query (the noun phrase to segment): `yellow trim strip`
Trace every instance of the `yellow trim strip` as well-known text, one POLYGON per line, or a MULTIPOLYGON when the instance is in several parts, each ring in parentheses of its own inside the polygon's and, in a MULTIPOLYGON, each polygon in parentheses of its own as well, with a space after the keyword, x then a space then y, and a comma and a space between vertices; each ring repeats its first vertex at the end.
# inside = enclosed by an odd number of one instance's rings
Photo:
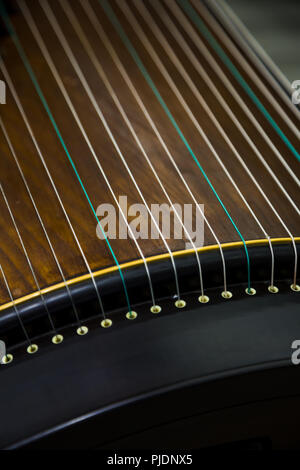
MULTIPOLYGON (((99 270, 98 270, 93 273, 94 277, 102 276, 119 270, 117 266, 113 266, 99 270)), ((15 304, 20 304, 40 296, 40 291, 35 292, 19 298, 15 300, 15 304)), ((75 284, 85 281, 91 278, 90 274, 85 274, 66 281, 69 286, 75 284)), ((46 294, 65 287, 65 283, 61 282, 40 290, 42 294, 46 294)), ((126 269, 143 264, 143 259, 138 259, 126 263, 120 264, 121 269, 126 269)), ((146 258, 147 262, 152 262, 170 258, 169 252, 164 254, 156 255, 146 258)), ((268 239, 259 239, 257 240, 250 240, 245 242, 249 246, 263 245, 268 244, 268 239)), ((236 248, 244 246, 242 242, 230 242, 221 244, 223 249, 236 248)), ((220 249, 218 245, 208 245, 210 246, 201 247, 196 250, 200 253, 211 251, 220 249)), ((193 249, 187 250, 180 250, 172 253, 174 257, 186 255, 195 253, 193 249)), ((272 244, 285 243, 291 243, 291 238, 272 238, 271 240, 272 244)), ((14 303, 10 302, 0 306, 0 312, 12 307, 14 303)), ((295 237, 295 242, 300 242, 300 237, 295 237)))

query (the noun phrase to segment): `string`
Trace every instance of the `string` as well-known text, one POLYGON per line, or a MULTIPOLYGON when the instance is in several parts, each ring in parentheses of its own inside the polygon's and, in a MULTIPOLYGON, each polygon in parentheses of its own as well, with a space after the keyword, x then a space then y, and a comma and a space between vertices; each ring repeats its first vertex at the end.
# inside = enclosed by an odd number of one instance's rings
POLYGON ((20 242, 23 250, 32 275, 41 299, 48 318, 49 320, 50 325, 54 333, 56 334, 56 329, 55 327, 45 299, 43 294, 41 291, 39 283, 34 269, 23 241, 23 239, 21 235, 17 224, 14 216, 11 209, 7 198, 1 183, 0 186, 0 190, 4 200, 12 221, 20 242))
MULTIPOLYGON (((46 0, 40 2, 44 10, 64 49, 80 80, 96 112, 108 134, 116 150, 130 177, 142 200, 158 232, 159 233, 166 248, 169 253, 174 273, 176 289, 178 300, 180 300, 180 292, 177 271, 173 255, 146 201, 123 155, 116 141, 92 92, 80 68, 78 63, 67 42, 46 0)), ((98 159, 93 155, 97 163, 99 163, 98 159)), ((64 8, 63 3, 62 6, 64 8)))
POLYGON ((48 234, 32 194, 25 176, 18 159, 1 117, 0 118, 0 126, 2 130, 11 153, 17 166, 24 184, 33 206, 37 216, 41 225, 46 238, 59 271, 68 294, 75 317, 78 324, 82 323, 79 318, 78 312, 75 304, 69 287, 67 283, 60 264, 56 255, 55 251, 51 242, 48 234))
MULTIPOLYGON (((236 90, 204 43, 200 38, 176 3, 168 0, 164 0, 172 12, 176 17, 187 33, 194 42, 201 53, 218 76, 221 78, 222 82, 250 120, 279 160, 291 177, 299 187, 300 183, 299 180, 270 138, 256 118, 250 110, 248 106, 236 90)), ((262 157, 261 160, 267 170, 271 175, 274 180, 278 183, 278 179, 266 163, 262 157)), ((259 158, 259 154, 253 145, 254 144, 250 144, 259 158)), ((250 142, 251 142, 247 132, 245 134, 250 142)), ((290 202, 293 204, 292 198, 289 198, 290 202)))
POLYGON ((7 84, 13 96, 23 120, 32 140, 45 171, 50 181, 52 187, 71 231, 81 255, 83 259, 92 281, 103 318, 105 321, 106 316, 104 310, 101 298, 96 282, 94 275, 92 271, 82 248, 72 224, 63 203, 54 181, 52 177, 42 153, 34 135, 26 114, 23 107, 17 94, 14 86, 6 68, 2 59, 0 55, 0 68, 3 74, 7 84))
MULTIPOLYGON (((276 210, 264 192, 238 152, 214 114, 181 64, 173 52, 172 49, 156 26, 155 33, 171 59, 178 69, 199 102, 203 107, 232 150, 235 155, 274 213, 289 235, 293 240, 293 237, 276 210)), ((238 124, 238 121, 216 88, 212 81, 202 67, 178 30, 171 21, 165 10, 157 1, 152 4, 158 13, 160 18, 162 18, 166 26, 171 32, 177 41, 183 49, 207 85, 211 88, 214 95, 231 117, 234 123, 238 124)), ((268 240, 272 258, 271 281, 271 287, 273 286, 274 274, 274 257, 273 248, 268 234, 247 202, 231 176, 222 161, 218 159, 220 164, 249 210, 268 240)), ((184 106, 197 128, 198 124, 194 116, 188 108, 185 102, 183 101, 184 106)), ((295 257, 296 266, 294 272, 297 272, 297 261, 295 257)), ((151 26, 154 27, 153 21, 151 26)), ((159 65, 163 68, 162 64, 159 65)))
MULTIPOLYGON (((226 75, 216 61, 203 42, 201 41, 199 36, 193 28, 176 3, 165 0, 172 12, 176 17, 187 33, 194 42, 198 49, 205 58, 214 71, 220 78, 230 93, 239 105, 266 142, 270 148, 275 154, 285 168, 299 187, 299 181, 297 177, 291 169, 269 137, 248 107, 237 92, 226 75)), ((270 172, 269 166, 265 164, 266 169, 270 172)), ((258 156, 254 146, 250 144, 258 156)), ((249 144, 252 139, 248 139, 249 144)), ((247 134, 245 133, 245 139, 247 134)))
POLYGON ((190 146, 170 111, 151 78, 135 49, 118 20, 107 0, 98 0, 100 4, 110 19, 123 42, 141 71, 152 90, 174 127, 182 141, 206 180, 229 219, 242 241, 244 248, 247 260, 248 293, 251 291, 250 268, 250 262, 248 250, 244 239, 242 235, 214 187, 202 167, 199 161, 190 146))
MULTIPOLYGON (((192 90, 197 99, 208 114, 235 154, 237 153, 236 149, 226 135, 200 93, 192 81, 169 45, 158 27, 154 22, 152 17, 145 8, 143 4, 133 0, 136 7, 146 22, 152 30, 159 42, 166 51, 168 55, 192 90)), ((174 92, 200 134, 207 142, 208 139, 198 122, 180 93, 174 82, 160 59, 143 32, 132 13, 128 9, 122 2, 118 2, 118 4, 125 14, 130 23, 142 41, 146 49, 156 64, 163 74, 171 88, 174 92)), ((240 190, 216 151, 214 151, 214 155, 241 198, 264 234, 266 238, 270 238, 240 190)), ((165 12, 162 8, 160 3, 153 2, 152 5, 157 11, 160 17, 167 24, 165 12)), ((274 256, 272 244, 270 244, 272 263, 271 280, 274 279, 274 256)))
POLYGON ((300 162, 300 155, 285 135, 272 117, 255 94, 226 54, 216 39, 212 35, 188 0, 178 0, 178 2, 194 24, 207 40, 223 62, 231 72, 258 108, 266 118, 275 130, 285 144, 297 159, 300 162))
MULTIPOLYGON (((177 19, 184 28, 189 34, 200 51, 205 54, 205 58, 209 61, 210 65, 221 74, 222 82, 226 84, 234 96, 245 111, 249 109, 240 99, 238 95, 224 74, 210 55, 207 56, 205 47, 203 43, 200 43, 199 37, 192 29, 188 21, 175 3, 168 2, 170 0, 165 0, 168 4, 168 6, 173 8, 172 14, 173 12, 177 19)), ((204 79, 207 77, 207 84, 214 90, 219 101, 231 118, 247 141, 251 146, 268 171, 268 166, 260 153, 252 141, 248 136, 247 133, 234 115, 222 96, 218 91, 212 81, 200 66, 198 61, 194 55, 195 60, 194 61, 199 72, 204 79)), ((266 196, 263 194, 264 197, 274 213, 289 235, 291 239, 295 258, 293 280, 293 284, 296 285, 298 257, 295 240, 292 234, 266 196)), ((253 177, 248 168, 238 154, 235 154, 259 190, 259 186, 253 177)), ((298 208, 289 197, 283 186, 281 184, 280 188, 296 210, 298 213, 298 208)), ((183 47, 185 41, 179 42, 183 47)), ((280 185, 278 180, 275 181, 280 185)), ((254 115, 252 116, 254 120, 255 123, 254 115)))
MULTIPOLYGON (((218 32, 219 37, 223 44, 225 44, 232 54, 243 68, 246 73, 250 76, 257 86, 282 118, 294 134, 299 138, 299 131, 278 101, 274 97, 267 87, 260 78, 253 65, 251 66, 241 53, 227 32, 221 28, 203 1, 202 5, 205 7, 201 11, 203 17, 211 27, 213 29, 218 32)), ((276 90, 282 93, 286 101, 291 109, 295 108, 292 104, 291 100, 287 95, 282 92, 282 88, 277 84, 276 90)), ((250 55, 256 63, 260 63, 255 54, 250 55)), ((260 70, 265 72, 268 68, 260 66, 260 70)), ((208 0, 211 8, 214 8, 212 3, 208 0)), ((234 28, 231 28, 231 32, 234 32, 234 28)), ((243 42, 243 37, 239 42, 243 42)), ((196 7, 195 2, 194 5, 196 7)))
POLYGON ((224 292, 227 293, 227 288, 226 271, 225 260, 222 247, 220 242, 208 221, 203 211, 197 202, 195 197, 186 181, 176 163, 160 134, 157 128, 135 88, 126 71, 103 29, 89 3, 89 2, 81 0, 81 4, 95 29, 96 32, 107 49, 120 73, 138 104, 144 115, 159 141, 181 180, 194 202, 197 209, 207 224, 209 229, 214 237, 219 248, 222 261, 224 284, 224 292))
POLYGON ((1 264, 0 265, 0 270, 7 290, 12 304, 17 318, 20 324, 21 328, 27 341, 30 347, 32 344, 31 340, 28 334, 17 308, 16 303, 14 299, 5 274, 1 264))
POLYGON ((149 284, 151 298, 153 306, 156 304, 154 294, 152 282, 147 262, 143 253, 136 239, 120 205, 105 173, 97 157, 94 149, 86 133, 75 109, 62 81, 52 60, 45 44, 27 7, 23 1, 19 1, 19 6, 37 42, 60 89, 73 115, 76 122, 79 127, 90 150, 94 157, 98 161, 98 165, 103 176, 115 201, 132 237, 143 260, 149 284))
POLYGON ((22 47, 15 30, 6 12, 4 5, 1 0, 0 7, 0 14, 15 45, 34 86, 39 97, 46 111, 62 146, 73 169, 83 191, 104 237, 110 252, 118 268, 123 286, 129 313, 131 313, 132 309, 130 304, 129 297, 122 270, 105 232, 102 227, 99 219, 78 172, 65 143, 52 113, 37 80, 32 68, 22 47))
POLYGON ((63 5, 69 20, 73 26, 85 48, 92 62, 114 101, 118 109, 144 157, 151 169, 155 177, 166 197, 175 214, 181 225, 195 252, 197 262, 199 271, 201 296, 204 296, 204 292, 201 265, 197 249, 182 221, 175 207, 163 185, 146 152, 132 126, 128 118, 106 75, 90 45, 80 25, 73 12, 69 6, 63 5))
POLYGON ((201 294, 204 296, 201 266, 198 253, 196 248, 177 211, 162 183, 137 135, 134 130, 128 118, 107 77, 91 47, 79 23, 69 5, 63 4, 63 7, 69 20, 70 21, 84 46, 92 62, 104 83, 115 103, 126 124, 134 138, 138 146, 151 169, 156 179, 174 211, 175 214, 182 226, 195 252, 199 270, 201 294))
MULTIPOLYGON (((299 215, 299 209, 277 177, 265 160, 263 156, 248 134, 242 123, 238 120, 221 94, 217 89, 214 83, 203 68, 193 52, 177 29, 176 28, 176 36, 181 39, 179 41, 180 45, 195 67, 205 82, 217 97, 221 105, 247 141, 259 159, 285 196, 299 215)), ((217 64, 214 62, 212 57, 208 55, 208 51, 200 41, 199 37, 192 29, 190 24, 176 4, 167 0, 165 2, 180 23, 193 40, 198 48, 208 61, 217 73, 221 73, 220 69, 217 69, 217 64)), ((238 102, 245 112, 248 109, 240 99, 231 85, 222 74, 222 82, 228 84, 238 102)), ((298 178, 289 169, 295 181, 299 185, 298 178)), ((250 116, 255 120, 254 115, 250 116)), ((174 33, 174 26, 173 28, 173 35, 174 33)))

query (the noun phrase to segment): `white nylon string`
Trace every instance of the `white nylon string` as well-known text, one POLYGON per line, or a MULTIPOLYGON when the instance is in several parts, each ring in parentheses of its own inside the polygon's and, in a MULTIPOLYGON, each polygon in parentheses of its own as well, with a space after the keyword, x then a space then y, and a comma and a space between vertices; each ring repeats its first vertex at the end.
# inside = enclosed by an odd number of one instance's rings
POLYGON ((91 269, 77 236, 69 217, 63 203, 47 165, 33 132, 28 120, 27 116, 20 101, 12 81, 1 57, 0 58, 0 68, 5 78, 7 84, 12 94, 32 140, 41 161, 48 177, 51 183, 53 189, 69 226, 78 248, 83 259, 90 276, 95 289, 101 313, 104 319, 106 318, 101 298, 95 279, 94 275, 91 269))
POLYGON ((192 198, 197 209, 206 222, 219 248, 222 261, 224 282, 224 292, 227 292, 226 271, 225 261, 222 247, 220 242, 204 214, 195 197, 188 185, 170 152, 146 108, 143 102, 134 87, 126 71, 103 29, 90 5, 88 1, 81 1, 82 6, 90 20, 101 40, 109 53, 127 85, 142 111, 144 115, 158 139, 168 157, 188 192, 192 198))
POLYGON ((202 275, 201 265, 197 249, 181 219, 175 207, 163 185, 146 152, 134 130, 125 112, 108 79, 105 73, 89 43, 81 27, 70 6, 64 6, 69 20, 74 28, 84 47, 98 73, 105 85, 124 120, 149 166, 159 184, 182 227, 186 236, 190 242, 195 252, 197 262, 199 271, 201 296, 204 296, 203 282, 202 275))
MULTIPOLYGON (((250 171, 242 158, 238 152, 211 110, 177 58, 161 32, 143 6, 143 4, 133 0, 139 11, 153 29, 156 36, 159 40, 162 46, 167 52, 169 56, 191 89, 199 102, 203 107, 234 153, 237 158, 278 219, 288 233, 292 240, 294 241, 293 237, 287 227, 270 201, 250 171)), ((204 138, 207 143, 211 144, 195 117, 190 109, 161 61, 155 52, 153 48, 135 20, 131 23, 140 37, 149 53, 169 84, 200 134, 204 138)), ((272 259, 272 266, 274 266, 274 255, 272 246, 269 236, 259 220, 241 192, 228 170, 215 150, 214 155, 233 185, 269 242, 272 259)), ((295 266, 294 273, 297 272, 297 251, 294 245, 295 257, 295 266)), ((274 279, 274 271, 271 272, 271 280, 274 279)), ((128 21, 135 19, 129 14, 128 21)), ((160 17, 165 16, 163 11, 160 11, 160 17)), ((123 5, 123 11, 127 8, 123 5)), ((159 5, 155 1, 154 5, 159 5)))
MULTIPOLYGON (((300 183, 297 177, 291 169, 277 148, 257 120, 246 104, 239 95, 225 74, 199 36, 193 28, 176 3, 169 0, 163 0, 180 23, 190 37, 201 54, 203 55, 214 71, 219 77, 230 93, 239 105, 271 149, 275 154, 290 175, 299 186, 300 183)), ((263 158, 261 161, 274 179, 274 173, 270 172, 270 168, 264 164, 263 158)), ((290 199, 291 204, 293 204, 291 197, 290 199)), ((258 157, 260 155, 256 153, 258 157)))
MULTIPOLYGON (((180 294, 177 270, 173 254, 160 229, 141 191, 139 186, 130 170, 124 157, 110 129, 98 104, 82 72, 76 59, 67 42, 47 1, 48 0, 40 0, 40 3, 62 46, 66 54, 78 76, 96 112, 109 136, 111 141, 127 171, 145 206, 169 254, 174 273, 177 297, 180 301, 180 294)), ((101 172, 101 166, 95 154, 93 156, 101 172)), ((65 7, 64 3, 60 2, 63 9, 65 7)))
POLYGON ((147 262, 145 257, 136 239, 128 222, 116 196, 104 171, 101 165, 94 148, 91 143, 87 135, 75 109, 56 68, 51 58, 44 42, 37 28, 29 11, 22 0, 19 4, 35 38, 40 48, 65 99, 70 109, 77 124, 80 129, 87 144, 100 170, 120 212, 124 221, 127 226, 132 238, 135 243, 141 257, 144 263, 145 268, 149 283, 153 307, 156 303, 154 295, 152 282, 147 262))
MULTIPOLYGON (((241 192, 224 164, 196 119, 187 105, 179 91, 168 73, 166 69, 143 32, 132 13, 123 3, 121 7, 128 20, 140 38, 144 46, 164 76, 170 87, 174 92, 195 126, 202 137, 213 152, 214 155, 217 160, 247 207, 263 232, 265 236, 269 241, 269 237, 241 192)), ((140 12, 154 32, 161 45, 166 48, 167 51, 177 67, 180 66, 179 70, 182 72, 181 64, 180 64, 175 55, 164 39, 163 35, 153 21, 151 17, 143 7, 142 3, 134 2, 140 12)), ((197 97, 200 101, 200 104, 206 108, 206 104, 201 95, 197 93, 197 97)), ((272 260, 274 260, 272 244, 270 242, 270 247, 272 260)), ((272 280, 274 277, 274 273, 272 269, 271 278, 272 280)), ((184 74, 185 79, 187 74, 184 74)))
POLYGON ((24 325, 20 315, 19 314, 18 309, 16 303, 14 299, 6 277, 3 269, 1 263, 0 266, 0 271, 4 280, 5 285, 7 290, 17 318, 19 322, 25 337, 30 347, 32 344, 31 340, 24 325))
MULTIPOLYGON (((270 201, 250 171, 242 158, 227 135, 212 111, 183 67, 173 52, 170 46, 159 29, 155 26, 155 33, 159 39, 162 45, 194 94, 226 141, 241 164, 274 213, 289 235, 293 239, 289 231, 270 201)), ((231 111, 208 76, 179 32, 165 10, 163 10, 161 4, 153 1, 153 5, 168 29, 173 35, 187 55, 207 85, 211 87, 214 94, 219 100, 227 112, 231 114, 234 121, 238 122, 236 118, 231 111)), ((274 266, 274 255, 269 236, 263 226, 246 200, 225 166, 222 163, 222 167, 259 226, 268 240, 271 252, 272 262, 272 266, 274 266)), ((272 269, 271 278, 271 287, 274 277, 274 269, 272 269)), ((196 119, 191 117, 194 123, 196 119)), ((192 116, 190 112, 188 113, 192 116)))
POLYGON ((4 190, 1 183, 0 186, 0 191, 4 200, 11 219, 23 250, 28 264, 31 272, 39 294, 47 315, 51 328, 56 335, 56 329, 54 325, 53 320, 48 308, 46 301, 42 292, 34 269, 24 243, 14 216, 4 190))
MULTIPOLYGON (((253 182, 264 198, 275 215, 290 237, 292 242, 295 260, 294 265, 293 281, 293 285, 296 285, 297 271, 298 257, 296 245, 294 237, 266 195, 248 168, 244 161, 236 150, 232 143, 207 105, 194 85, 191 87, 194 92, 196 96, 207 111, 209 115, 214 122, 216 126, 222 134, 224 138, 228 143, 232 149, 235 155, 253 182)), ((198 127, 198 123, 193 116, 186 104, 185 105, 186 111, 190 116, 196 127, 198 127)), ((218 158, 219 163, 221 164, 228 177, 231 179, 231 177, 227 171, 222 161, 218 158)), ((270 249, 271 247, 271 243, 269 237, 267 237, 269 241, 270 249)), ((299 209, 293 204, 296 208, 297 213, 299 214, 299 209)), ((273 261, 272 264, 274 264, 274 256, 272 253, 272 257, 273 261)), ((188 82, 190 85, 191 81, 188 76, 188 82)), ((286 194, 286 192, 283 188, 284 193, 286 194)), ((169 0, 164 0, 167 2, 169 0)), ((200 74, 204 76, 204 74, 200 74)))
MULTIPOLYGON (((232 143, 222 129, 211 110, 194 84, 169 45, 164 36, 143 4, 133 0, 136 7, 149 26, 162 47, 165 50, 172 61, 192 90, 200 104, 208 114, 234 153, 238 154, 232 143)), ((189 108, 183 98, 151 44, 143 32, 132 13, 123 3, 121 8, 129 21, 140 38, 146 49, 159 69, 163 74, 167 81, 203 138, 204 132, 189 108)), ((274 254, 273 247, 268 234, 254 212, 242 193, 224 164, 215 151, 214 155, 237 192, 248 209, 263 233, 268 240, 271 254, 271 285, 273 288, 274 280, 274 254)), ((167 26, 168 20, 166 13, 158 2, 153 2, 152 5, 156 8, 159 15, 167 26)))
POLYGON ((19 1, 19 5, 35 39, 39 46, 52 73, 62 93, 85 140, 92 154, 97 161, 101 172, 110 191, 118 207, 124 221, 128 228, 133 240, 144 263, 145 268, 149 284, 151 299, 153 306, 156 305, 152 282, 147 262, 143 253, 136 239, 120 205, 107 177, 101 165, 94 149, 87 135, 75 109, 63 83, 45 44, 27 7, 23 0, 19 1))
MULTIPOLYGON (((162 19, 167 27, 181 47, 195 68, 199 73, 201 77, 214 94, 222 106, 248 143, 255 152, 259 159, 264 165, 264 166, 269 172, 281 190, 287 198, 295 210, 300 216, 300 210, 288 194, 284 187, 269 167, 267 163, 249 136, 220 93, 213 82, 208 75, 183 37, 170 18, 165 10, 163 10, 161 4, 154 1, 153 5, 160 14, 164 13, 162 19)), ((174 53, 171 53, 173 62, 175 61, 185 79, 188 83, 194 94, 200 96, 200 94, 192 81, 178 60, 174 53)), ((208 111, 208 106, 203 98, 202 99, 203 107, 204 105, 208 111)), ((211 112, 212 119, 216 120, 213 113, 211 112)), ((170 47, 167 45, 168 50, 170 51, 170 47)), ((220 130, 224 135, 226 134, 220 130)))
POLYGON ((25 176, 18 159, 13 146, 9 137, 7 131, 0 116, 0 126, 2 130, 11 153, 17 166, 24 184, 33 206, 46 238, 55 261, 61 276, 71 302, 72 308, 78 324, 82 323, 81 322, 73 299, 68 285, 60 264, 44 224, 41 216, 34 199, 25 176))

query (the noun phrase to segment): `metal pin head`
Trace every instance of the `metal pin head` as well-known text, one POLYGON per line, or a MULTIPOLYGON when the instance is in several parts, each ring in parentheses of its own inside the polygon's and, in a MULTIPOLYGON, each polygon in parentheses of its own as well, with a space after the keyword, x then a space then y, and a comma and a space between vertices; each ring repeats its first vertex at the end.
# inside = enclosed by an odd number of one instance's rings
POLYGON ((12 362, 13 360, 13 355, 11 354, 6 354, 2 359, 1 363, 4 364, 8 364, 12 362))
POLYGON ((278 293, 279 291, 279 290, 276 286, 272 285, 271 285, 269 286, 268 287, 268 291, 271 293, 278 293))
POLYGON ((208 303, 209 301, 209 297, 205 295, 202 295, 198 297, 198 301, 201 303, 208 303))
POLYGON ((224 299, 231 299, 233 295, 230 291, 226 290, 228 291, 223 291, 222 294, 221 294, 224 299))
POLYGON ((112 320, 111 320, 107 318, 107 319, 102 320, 101 323, 101 327, 106 328, 108 328, 112 326, 112 320))
POLYGON ((245 290, 246 294, 252 296, 256 294, 256 290, 253 288, 246 288, 245 290))
POLYGON ((180 299, 175 302, 175 306, 180 309, 185 307, 186 306, 186 302, 184 300, 180 299))
POLYGON ((33 354, 37 352, 38 350, 38 345, 36 344, 32 344, 27 347, 27 351, 29 354, 33 354))
POLYGON ((130 320, 133 320, 137 318, 138 314, 134 311, 131 311, 126 313, 126 318, 130 320))
POLYGON ((162 308, 158 305, 153 305, 150 309, 150 311, 154 314, 159 314, 161 312, 162 308))
POLYGON ((58 334, 54 336, 53 335, 52 342, 52 343, 56 345, 62 343, 64 338, 63 335, 58 334))
POLYGON ((88 332, 88 327, 82 325, 82 326, 79 327, 76 331, 78 335, 82 336, 87 334, 88 332))
POLYGON ((290 287, 292 291, 293 290, 295 292, 300 292, 300 286, 296 284, 292 284, 290 287))

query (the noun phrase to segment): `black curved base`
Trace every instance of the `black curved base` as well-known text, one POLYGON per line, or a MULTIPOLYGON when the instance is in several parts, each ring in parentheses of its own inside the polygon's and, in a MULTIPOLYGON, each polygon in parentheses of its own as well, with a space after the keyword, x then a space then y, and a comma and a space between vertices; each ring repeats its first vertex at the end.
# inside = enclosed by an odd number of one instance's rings
MULTIPOLYGON (((103 302, 105 312, 114 319, 118 316, 118 312, 127 312, 127 306, 121 279, 118 270, 114 273, 96 278, 97 285, 103 302)), ((30 338, 39 340, 40 336, 52 334, 49 330, 49 320, 41 298, 36 298, 18 306, 19 313, 26 326, 30 338)), ((205 292, 214 300, 218 300, 223 289, 223 272, 219 249, 200 254, 205 292)), ((228 286, 233 291, 235 296, 241 292, 244 297, 244 290, 247 286, 247 265, 245 251, 242 246, 237 248, 225 249, 224 253, 226 265, 228 286)), ((148 263, 156 300, 161 303, 162 299, 168 299, 172 307, 176 286, 171 261, 167 259, 162 261, 148 263)), ((132 308, 140 310, 140 304, 146 304, 149 309, 151 305, 149 285, 144 265, 140 265, 123 271, 132 308)), ((61 289, 44 295, 55 326, 58 331, 72 325, 75 326, 75 320, 69 297, 66 288, 61 289)), ((71 292, 82 322, 99 317, 99 305, 93 283, 89 280, 70 287, 71 292)), ((191 291, 199 295, 200 287, 198 267, 195 254, 175 257, 181 295, 191 291)), ((251 269, 251 283, 254 288, 257 283, 266 282, 268 287, 271 270, 271 259, 270 250, 268 245, 248 247, 251 269)), ((287 290, 292 282, 294 267, 294 253, 292 244, 274 245, 275 267, 275 284, 284 280, 287 290)), ((5 341, 10 349, 24 341, 24 335, 13 308, 1 313, 0 320, 1 339, 5 341)), ((296 247, 300 258, 300 243, 296 247)))
POLYGON ((87 336, 78 337, 71 330, 62 344, 55 346, 48 343, 34 356, 16 356, 13 364, 0 366, 0 448, 66 449, 120 448, 201 448, 226 445, 238 441, 257 442, 278 448, 300 447, 300 439, 297 431, 300 415, 300 366, 291 364, 292 342, 300 337, 299 294, 282 287, 279 294, 266 293, 266 285, 257 285, 257 295, 253 297, 243 296, 206 305, 197 304, 195 296, 187 297, 188 308, 175 312, 167 309, 167 304, 159 316, 152 316, 145 311, 134 321, 123 321, 115 328, 104 330, 100 328, 92 329, 87 336))

